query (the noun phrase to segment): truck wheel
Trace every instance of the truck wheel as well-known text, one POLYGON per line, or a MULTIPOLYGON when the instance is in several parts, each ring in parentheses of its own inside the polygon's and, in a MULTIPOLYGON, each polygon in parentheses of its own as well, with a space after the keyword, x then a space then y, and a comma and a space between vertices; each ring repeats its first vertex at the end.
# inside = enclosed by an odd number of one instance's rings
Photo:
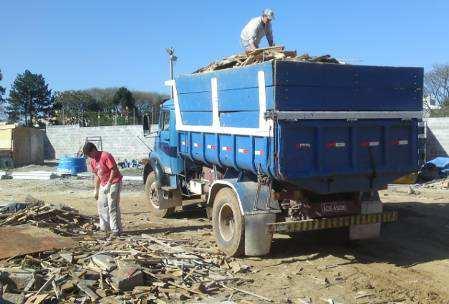
POLYGON ((240 210, 237 198, 234 192, 228 188, 222 188, 217 194, 214 200, 212 214, 212 222, 215 239, 220 250, 229 256, 234 256, 234 257, 243 255, 244 251, 244 220, 240 210))
POLYGON ((160 218, 164 218, 168 216, 174 212, 174 208, 164 209, 159 209, 159 192, 160 190, 157 182, 156 177, 154 172, 150 172, 146 180, 145 185, 145 197, 151 210, 151 213, 160 218))

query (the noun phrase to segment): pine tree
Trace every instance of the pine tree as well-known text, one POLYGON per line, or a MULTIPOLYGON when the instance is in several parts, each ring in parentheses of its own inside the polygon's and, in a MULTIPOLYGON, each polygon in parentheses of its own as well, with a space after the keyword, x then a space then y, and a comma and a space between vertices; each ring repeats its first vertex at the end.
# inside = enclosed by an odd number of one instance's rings
POLYGON ((51 89, 49 89, 44 77, 40 74, 33 74, 28 69, 23 74, 19 74, 16 78, 11 88, 6 109, 10 121, 15 122, 23 121, 26 126, 31 126, 40 123, 42 118, 47 118, 51 113, 54 100, 51 89))
MULTIPOLYGON (((4 96, 6 89, 2 86, 0 84, 0 119, 3 119, 5 115, 5 100, 3 96, 4 96)), ((0 69, 0 82, 3 78, 3 76, 0 69)))

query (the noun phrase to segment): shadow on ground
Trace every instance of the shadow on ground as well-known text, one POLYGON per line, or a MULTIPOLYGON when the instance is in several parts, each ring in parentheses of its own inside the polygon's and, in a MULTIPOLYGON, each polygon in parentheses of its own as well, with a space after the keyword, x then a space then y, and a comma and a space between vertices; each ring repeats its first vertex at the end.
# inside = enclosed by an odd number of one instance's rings
MULTIPOLYGON (((398 222, 385 224, 382 228, 382 234, 379 239, 349 242, 347 238, 347 231, 334 231, 330 230, 302 233, 296 235, 292 237, 274 238, 271 253, 263 259, 291 258, 293 263, 296 256, 300 259, 307 254, 309 260, 317 259, 331 255, 342 258, 355 263, 373 263, 377 262, 390 263, 398 266, 409 267, 417 264, 439 260, 449 259, 449 203, 433 204, 417 202, 406 202, 402 203, 384 203, 384 210, 397 210, 399 215, 398 222), (355 258, 347 258, 351 255, 355 258)), ((156 233, 172 233, 210 229, 212 224, 206 217, 204 209, 198 208, 190 208, 190 209, 178 212, 170 216, 168 220, 180 219, 197 220, 203 220, 204 224, 152 228, 130 231, 126 234, 135 235, 145 233, 149 234, 156 233)))
POLYGON ((205 224, 203 225, 197 225, 183 226, 169 227, 165 227, 149 228, 126 231, 124 235, 127 235, 154 234, 161 233, 177 233, 189 231, 194 231, 204 229, 211 228, 211 224, 205 224))
POLYGON ((399 266, 408 267, 422 263, 445 259, 449 259, 449 204, 430 204, 415 202, 385 204, 385 210, 397 210, 399 214, 398 222, 383 225, 381 239, 359 241, 355 243, 348 242, 346 233, 339 231, 320 231, 311 233, 301 233, 292 238, 278 238, 273 241, 271 254, 266 259, 275 259, 307 255, 312 255, 312 259, 316 259, 331 255, 347 259, 348 254, 354 256, 354 262, 362 263, 385 262, 399 266))

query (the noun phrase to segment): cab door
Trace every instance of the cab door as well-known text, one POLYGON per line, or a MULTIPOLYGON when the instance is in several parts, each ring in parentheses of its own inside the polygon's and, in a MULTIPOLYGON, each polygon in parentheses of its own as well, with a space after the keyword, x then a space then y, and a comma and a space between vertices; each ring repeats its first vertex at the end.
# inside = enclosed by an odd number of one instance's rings
MULTIPOLYGON (((180 173, 182 169, 182 159, 178 155, 178 140, 175 123, 175 116, 174 109, 168 108, 162 108, 160 113, 158 142, 157 142, 159 153, 159 157, 161 164, 162 171, 166 174, 171 175, 175 175, 180 173)), ((176 185, 175 176, 170 176, 171 181, 167 184, 174 188, 176 185)))

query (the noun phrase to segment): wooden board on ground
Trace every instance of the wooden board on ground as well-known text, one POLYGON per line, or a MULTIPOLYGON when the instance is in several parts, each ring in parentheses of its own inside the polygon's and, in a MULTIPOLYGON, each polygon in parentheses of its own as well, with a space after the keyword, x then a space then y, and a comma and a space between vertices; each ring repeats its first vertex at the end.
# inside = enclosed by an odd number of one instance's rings
POLYGON ((45 251, 55 249, 69 248, 75 246, 75 241, 69 238, 56 235, 47 229, 35 227, 30 225, 23 225, 21 226, 12 226, 0 227, 0 260, 21 255, 45 251))

